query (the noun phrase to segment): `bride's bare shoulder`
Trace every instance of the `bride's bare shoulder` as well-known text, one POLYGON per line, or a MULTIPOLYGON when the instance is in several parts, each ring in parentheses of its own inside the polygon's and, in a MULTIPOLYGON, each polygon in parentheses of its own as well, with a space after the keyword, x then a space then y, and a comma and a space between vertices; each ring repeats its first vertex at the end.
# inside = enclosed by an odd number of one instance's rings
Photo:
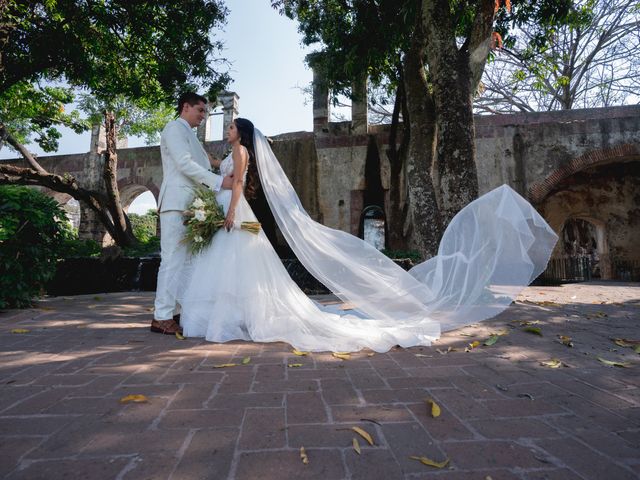
POLYGON ((246 147, 242 145, 235 145, 232 150, 232 154, 234 158, 248 158, 249 155, 246 147))

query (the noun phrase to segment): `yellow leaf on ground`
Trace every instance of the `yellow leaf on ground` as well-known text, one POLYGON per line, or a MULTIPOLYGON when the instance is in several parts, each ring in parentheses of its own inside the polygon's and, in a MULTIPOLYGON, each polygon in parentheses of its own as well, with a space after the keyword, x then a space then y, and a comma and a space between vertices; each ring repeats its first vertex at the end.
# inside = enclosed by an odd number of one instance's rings
POLYGON ((149 401, 147 397, 145 395, 139 394, 130 394, 120 399, 120 403, 127 403, 131 402, 136 403, 145 403, 149 401))
POLYGON ((295 355, 298 356, 306 356, 310 353, 308 352, 300 351, 295 349, 291 352, 295 355))
POLYGON ((288 364, 289 369, 290 368, 294 368, 301 367, 304 365, 300 363, 291 363, 293 364, 288 364))
POLYGON ((31 331, 27 329, 15 328, 17 329, 12 329, 11 332, 13 334, 25 334, 30 332, 31 331))
POLYGON ((410 456, 409 458, 411 459, 420 461, 422 464, 440 469, 444 468, 445 467, 449 464, 450 460, 448 459, 447 459, 442 462, 437 462, 426 457, 414 456, 410 456))
POLYGON ((553 358, 551 359, 546 361, 540 362, 541 365, 550 368, 558 368, 562 366, 563 366, 563 364, 560 360, 553 358))
POLYGON ((242 364, 245 365, 249 364, 251 360, 251 357, 246 357, 242 360, 242 364))
POLYGON ((351 358, 349 353, 333 352, 332 355, 333 357, 338 358, 344 360, 348 360, 351 358))
POLYGON ((179 332, 175 332, 175 337, 179 340, 185 340, 185 337, 181 334, 179 332))
POLYGON ((354 431, 364 438, 370 445, 374 445, 374 443, 373 439, 370 434, 361 428, 359 427, 352 427, 353 432, 354 431))
POLYGON ((213 368, 219 368, 234 367, 239 365, 235 363, 225 363, 227 364, 223 364, 213 365, 213 368))
POLYGON ((430 408, 430 413, 433 418, 435 418, 441 415, 441 410, 438 404, 432 399, 427 399, 426 401, 429 406, 430 404, 431 410, 430 408))
POLYGON ((300 457, 303 463, 303 464, 307 465, 309 462, 308 457, 307 455, 304 447, 300 447, 300 457))
POLYGON ((602 357, 597 357, 598 360, 602 363, 608 366, 626 368, 628 368, 632 365, 628 362, 619 362, 611 361, 601 358, 602 357))
POLYGON ((372 357, 375 356, 375 353, 368 353, 367 355, 368 357, 372 357))
POLYGON ((478 342, 477 340, 473 342, 467 345, 469 346, 465 348, 465 352, 468 352, 475 348, 476 348, 481 344, 479 340, 478 342))
POLYGON ((353 445, 354 450, 360 455, 361 453, 361 449, 358 441, 356 437, 353 437, 352 443, 353 445))

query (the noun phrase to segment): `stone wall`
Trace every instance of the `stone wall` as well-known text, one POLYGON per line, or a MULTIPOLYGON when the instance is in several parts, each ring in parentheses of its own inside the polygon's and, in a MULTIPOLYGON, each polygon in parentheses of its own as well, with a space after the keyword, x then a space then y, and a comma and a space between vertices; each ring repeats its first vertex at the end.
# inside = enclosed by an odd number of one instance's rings
POLYGON ((555 231, 561 234, 561 239, 558 243, 554 252, 554 257, 561 257, 567 254, 569 246, 563 244, 562 231, 566 222, 571 219, 582 219, 593 225, 596 234, 595 239, 601 278, 620 278, 621 274, 617 270, 628 264, 640 262, 640 249, 637 244, 640 237, 640 161, 626 162, 588 168, 570 177, 557 186, 556 191, 547 197, 539 206, 539 210, 555 231))

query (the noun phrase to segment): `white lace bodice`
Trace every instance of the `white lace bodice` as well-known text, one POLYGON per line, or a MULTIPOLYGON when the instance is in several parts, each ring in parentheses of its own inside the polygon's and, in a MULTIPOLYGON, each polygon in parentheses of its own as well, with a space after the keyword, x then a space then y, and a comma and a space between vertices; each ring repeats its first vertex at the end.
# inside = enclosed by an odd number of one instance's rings
MULTIPOLYGON (((220 172, 222 176, 227 176, 232 174, 234 169, 234 164, 232 154, 230 154, 225 158, 223 159, 220 165, 220 172)), ((247 172, 248 168, 246 168, 243 175, 243 184, 246 184, 246 180, 247 172)))

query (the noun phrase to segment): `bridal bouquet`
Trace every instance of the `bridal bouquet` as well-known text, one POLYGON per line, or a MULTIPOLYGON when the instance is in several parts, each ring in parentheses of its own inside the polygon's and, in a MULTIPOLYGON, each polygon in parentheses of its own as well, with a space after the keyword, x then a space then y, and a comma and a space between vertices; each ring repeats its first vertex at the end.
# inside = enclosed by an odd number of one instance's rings
MULTIPOLYGON (((183 213, 183 223, 186 227, 186 233, 183 241, 188 244, 191 253, 196 254, 209 244, 215 233, 224 225, 225 217, 223 209, 218 203, 214 192, 202 185, 194 188, 195 197, 187 209, 183 213)), ((240 229, 247 231, 254 234, 258 234, 262 225, 258 222, 240 222, 240 229)))

